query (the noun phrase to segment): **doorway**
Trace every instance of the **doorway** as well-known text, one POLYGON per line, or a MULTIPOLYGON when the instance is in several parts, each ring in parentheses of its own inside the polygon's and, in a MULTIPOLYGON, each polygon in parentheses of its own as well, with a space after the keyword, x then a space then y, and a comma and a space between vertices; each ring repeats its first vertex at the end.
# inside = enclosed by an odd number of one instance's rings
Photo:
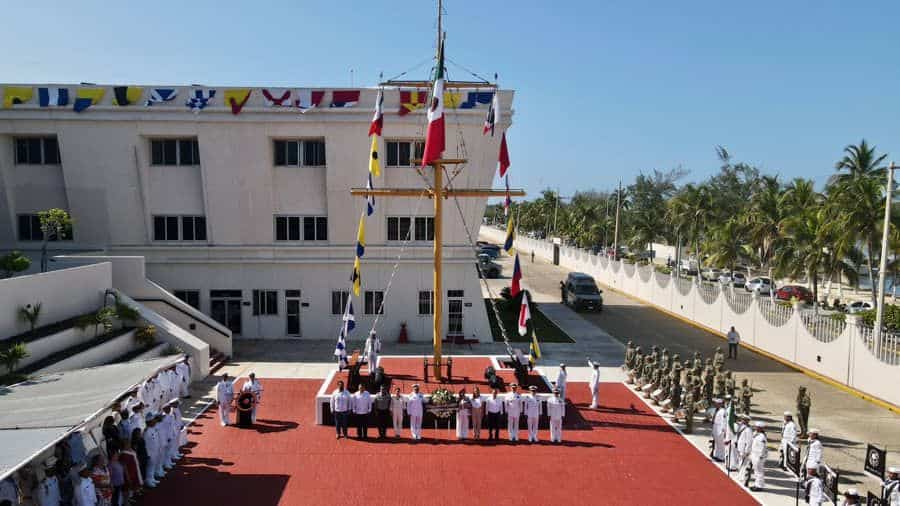
POLYGON ((285 290, 286 302, 286 335, 293 337, 301 337, 300 311, 301 305, 301 290, 285 290))
POLYGON ((241 314, 242 298, 242 290, 210 290, 211 317, 218 322, 228 328, 232 332, 233 336, 239 336, 242 330, 242 318, 241 314))
POLYGON ((464 290, 448 290, 447 294, 448 300, 448 337, 453 336, 464 336, 463 315, 463 302, 464 290))

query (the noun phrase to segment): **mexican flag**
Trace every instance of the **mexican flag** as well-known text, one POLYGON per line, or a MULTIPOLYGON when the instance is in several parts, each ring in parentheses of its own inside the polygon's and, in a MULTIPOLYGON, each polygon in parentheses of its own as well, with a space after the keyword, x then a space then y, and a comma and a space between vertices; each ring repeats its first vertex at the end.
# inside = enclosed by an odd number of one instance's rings
POLYGON ((444 96, 444 53, 443 42, 441 42, 438 52, 438 60, 434 78, 434 86, 432 94, 432 101, 427 113, 428 121, 424 151, 422 162, 423 167, 440 158, 445 148, 445 139, 444 96))

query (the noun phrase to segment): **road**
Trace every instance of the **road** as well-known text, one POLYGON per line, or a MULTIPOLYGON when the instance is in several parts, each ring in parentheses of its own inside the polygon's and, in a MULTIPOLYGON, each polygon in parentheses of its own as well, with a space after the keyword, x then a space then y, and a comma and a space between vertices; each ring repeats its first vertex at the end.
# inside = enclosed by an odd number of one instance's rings
MULTIPOLYGON (((726 360, 726 368, 735 372, 737 379, 748 378, 754 389, 752 416, 771 425, 770 441, 778 441, 783 411, 795 411, 798 386, 806 386, 812 398, 810 425, 820 429, 825 447, 825 463, 841 472, 841 489, 851 486, 864 490, 878 491, 876 481, 862 473, 866 442, 889 448, 888 465, 900 465, 900 456, 889 451, 900 447, 900 416, 866 401, 848 392, 813 378, 766 357, 741 347, 738 360, 726 360)), ((711 357, 717 347, 726 348, 724 340, 718 336, 670 316, 644 303, 602 285, 605 307, 602 313, 579 313, 584 319, 622 343, 630 341, 646 350, 655 345, 668 348, 671 353, 679 353, 682 361, 698 350, 705 357, 711 357)), ((532 263, 529 255, 523 252, 521 259, 524 285, 532 292, 534 300, 540 303, 560 303, 559 282, 566 277, 568 270, 537 259, 532 263)), ((512 259, 502 255, 497 261, 503 268, 503 279, 489 280, 493 291, 509 283, 512 270, 512 259)))

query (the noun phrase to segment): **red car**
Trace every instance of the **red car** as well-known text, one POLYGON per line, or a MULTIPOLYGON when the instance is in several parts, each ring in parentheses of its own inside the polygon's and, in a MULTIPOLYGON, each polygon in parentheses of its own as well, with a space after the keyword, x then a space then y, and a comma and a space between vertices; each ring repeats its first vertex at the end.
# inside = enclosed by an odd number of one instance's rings
POLYGON ((813 303, 813 294, 808 288, 798 285, 785 285, 775 291, 775 299, 788 301, 794 298, 809 304, 813 303))

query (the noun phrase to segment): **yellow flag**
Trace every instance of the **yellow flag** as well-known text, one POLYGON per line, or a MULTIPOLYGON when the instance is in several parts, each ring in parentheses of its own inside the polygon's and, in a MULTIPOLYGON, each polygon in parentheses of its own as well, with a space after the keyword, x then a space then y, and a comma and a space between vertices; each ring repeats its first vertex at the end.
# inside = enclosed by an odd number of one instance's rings
POLYGON ((33 93, 33 89, 30 87, 8 86, 4 88, 3 108, 9 108, 17 104, 23 104, 31 100, 33 93))
POLYGON ((458 108, 462 100, 462 92, 453 92, 445 91, 444 95, 444 99, 445 107, 452 108, 458 108))
POLYGON ((356 257, 355 259, 353 271, 351 279, 353 288, 353 292, 356 296, 360 296, 360 286, 361 282, 360 265, 360 258, 356 257))
POLYGON ((233 114, 236 115, 240 113, 242 109, 249 99, 252 89, 230 89, 224 91, 224 101, 225 105, 230 107, 233 114))
POLYGON ((376 177, 380 176, 380 164, 378 152, 378 135, 373 135, 372 138, 369 166, 369 170, 372 175, 376 177))
POLYGON ((367 213, 363 212, 360 218, 357 240, 357 257, 363 257, 364 255, 366 243, 365 238, 365 219, 367 213))
POLYGON ((507 232, 503 248, 510 256, 514 256, 515 252, 513 248, 515 236, 515 230, 513 217, 511 214, 508 220, 507 232))
POLYGON ((142 88, 131 86, 114 87, 113 90, 114 95, 113 100, 113 104, 122 106, 125 105, 132 105, 137 103, 140 101, 142 94, 142 88))

